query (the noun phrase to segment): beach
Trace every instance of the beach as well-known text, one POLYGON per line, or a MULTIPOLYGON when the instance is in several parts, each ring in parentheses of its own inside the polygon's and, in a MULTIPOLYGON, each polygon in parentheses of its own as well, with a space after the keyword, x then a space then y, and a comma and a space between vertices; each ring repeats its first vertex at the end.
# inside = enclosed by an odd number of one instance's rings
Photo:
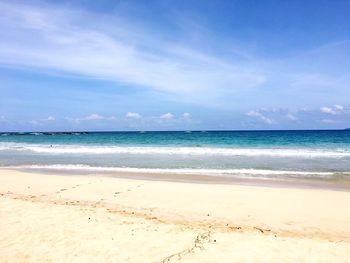
POLYGON ((344 190, 304 188, 276 186, 272 187, 247 185, 206 183, 206 184, 123 178, 114 178, 95 175, 68 175, 48 174, 10 170, 0 170, 0 254, 1 262, 189 262, 350 262, 350 211, 347 207, 350 202, 350 192, 344 190))
POLYGON ((33 0, 0 1, 0 263, 112 262, 125 263, 350 263, 350 1, 247 1, 241 0, 142 1, 33 0))

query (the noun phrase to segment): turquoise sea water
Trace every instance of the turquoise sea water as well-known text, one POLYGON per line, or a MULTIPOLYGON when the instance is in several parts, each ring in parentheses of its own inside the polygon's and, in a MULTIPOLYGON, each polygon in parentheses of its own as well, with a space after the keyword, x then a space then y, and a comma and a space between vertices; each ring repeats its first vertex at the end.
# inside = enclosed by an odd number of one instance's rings
POLYGON ((332 130, 330 131, 207 131, 155 132, 100 132, 65 134, 45 134, 41 133, 21 134, 0 134, 0 167, 20 167, 36 169, 42 168, 49 169, 67 169, 107 171, 128 171, 184 173, 264 178, 281 177, 333 178, 341 176, 345 177, 350 176, 350 130, 332 130))

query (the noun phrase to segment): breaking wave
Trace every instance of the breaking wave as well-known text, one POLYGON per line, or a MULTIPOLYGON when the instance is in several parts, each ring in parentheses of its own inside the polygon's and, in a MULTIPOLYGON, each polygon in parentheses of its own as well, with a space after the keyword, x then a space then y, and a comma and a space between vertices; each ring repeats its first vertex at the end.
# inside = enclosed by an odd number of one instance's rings
POLYGON ((149 146, 111 146, 89 145, 65 145, 63 144, 57 145, 19 143, 0 143, 0 151, 24 151, 47 154, 91 154, 95 155, 106 154, 125 154, 146 155, 150 154, 155 155, 203 155, 226 156, 242 156, 253 157, 258 156, 285 157, 316 158, 335 158, 350 157, 350 149, 324 149, 302 148, 230 148, 208 147, 201 147, 159 146, 155 147, 149 146))

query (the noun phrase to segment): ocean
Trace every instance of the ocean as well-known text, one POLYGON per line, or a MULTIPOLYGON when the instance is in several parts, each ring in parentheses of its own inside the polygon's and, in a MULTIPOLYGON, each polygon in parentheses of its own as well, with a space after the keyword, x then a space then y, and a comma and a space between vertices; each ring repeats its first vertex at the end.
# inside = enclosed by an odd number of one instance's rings
POLYGON ((345 179, 350 178, 350 130, 309 130, 305 131, 183 131, 161 132, 120 132, 56 133, 0 133, 0 167, 5 168, 15 168, 61 170, 87 171, 96 172, 120 172, 165 173, 219 176, 236 178, 279 179, 291 178, 310 179, 345 179))

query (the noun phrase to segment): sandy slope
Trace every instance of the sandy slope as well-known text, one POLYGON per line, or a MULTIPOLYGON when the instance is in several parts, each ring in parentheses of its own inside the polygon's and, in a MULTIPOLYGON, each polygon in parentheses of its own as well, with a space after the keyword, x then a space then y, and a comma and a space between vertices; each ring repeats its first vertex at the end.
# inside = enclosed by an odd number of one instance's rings
POLYGON ((0 262, 350 262, 350 192, 325 190, 257 187, 250 186, 178 183, 134 180, 85 176, 57 176, 0 170, 0 262))

